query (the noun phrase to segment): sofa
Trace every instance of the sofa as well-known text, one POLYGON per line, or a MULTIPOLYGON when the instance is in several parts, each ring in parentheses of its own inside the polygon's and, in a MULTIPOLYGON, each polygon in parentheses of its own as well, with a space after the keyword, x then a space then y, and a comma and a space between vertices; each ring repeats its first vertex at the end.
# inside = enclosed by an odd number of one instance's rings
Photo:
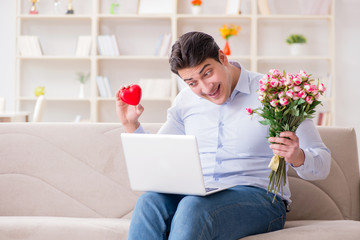
MULTIPOLYGON (((78 239, 97 240, 103 239, 110 240, 126 239, 132 212, 138 197, 141 193, 132 191, 129 186, 128 178, 121 145, 120 133, 124 131, 120 124, 110 123, 0 123, 0 240, 14 239, 19 240, 61 239, 72 240, 78 239)), ((323 140, 332 152, 331 172, 327 179, 319 181, 303 181, 290 168, 289 179, 293 202, 283 230, 246 237, 246 240, 274 239, 278 240, 315 239, 360 239, 360 184, 356 137, 354 129, 334 127, 318 127, 323 140)), ((161 124, 142 124, 146 130, 153 133, 157 132, 161 124)))

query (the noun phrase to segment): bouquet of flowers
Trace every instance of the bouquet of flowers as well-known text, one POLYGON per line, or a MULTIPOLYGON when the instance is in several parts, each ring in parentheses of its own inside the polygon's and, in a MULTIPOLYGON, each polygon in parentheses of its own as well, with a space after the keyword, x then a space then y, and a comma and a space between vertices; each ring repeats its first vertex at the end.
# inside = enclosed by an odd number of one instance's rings
POLYGON ((202 1, 200 0, 193 0, 191 1, 192 5, 196 6, 200 6, 202 3, 202 1))
MULTIPOLYGON (((297 75, 287 74, 285 71, 281 72, 275 69, 272 69, 259 81, 260 85, 258 92, 259 100, 262 104, 262 108, 253 109, 249 108, 245 109, 251 116, 254 112, 263 118, 260 123, 264 125, 270 125, 269 130, 269 137, 278 137, 280 132, 287 131, 295 132, 299 125, 307 118, 312 118, 315 111, 315 107, 322 102, 318 99, 326 90, 325 86, 321 83, 313 83, 316 81, 302 69, 297 75)), ((269 165, 271 171, 269 178, 268 192, 270 191, 275 194, 274 199, 280 190, 283 195, 283 187, 286 183, 286 165, 283 156, 274 155, 269 165)))
POLYGON ((241 27, 239 26, 235 26, 237 25, 232 24, 228 27, 225 23, 222 28, 219 29, 221 35, 223 39, 227 40, 232 36, 236 36, 241 29, 241 27))

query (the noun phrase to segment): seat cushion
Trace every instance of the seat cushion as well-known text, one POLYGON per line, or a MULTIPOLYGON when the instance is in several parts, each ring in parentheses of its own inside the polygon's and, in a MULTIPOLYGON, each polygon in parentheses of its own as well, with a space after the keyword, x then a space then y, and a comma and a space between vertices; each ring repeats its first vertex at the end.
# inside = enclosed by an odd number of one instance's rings
POLYGON ((0 217, 0 240, 11 240, 15 239, 18 240, 37 240, 41 239, 56 240, 77 240, 81 239, 92 240, 98 240, 102 239, 111 240, 126 240, 130 223, 130 220, 126 219, 106 218, 79 218, 57 217, 0 217))
POLYGON ((256 235, 247 237, 241 240, 260 240, 264 239, 269 240, 302 240, 307 239, 326 240, 337 239, 356 240, 360 240, 360 221, 344 220, 317 221, 316 221, 287 221, 283 230, 281 230, 269 233, 256 235))

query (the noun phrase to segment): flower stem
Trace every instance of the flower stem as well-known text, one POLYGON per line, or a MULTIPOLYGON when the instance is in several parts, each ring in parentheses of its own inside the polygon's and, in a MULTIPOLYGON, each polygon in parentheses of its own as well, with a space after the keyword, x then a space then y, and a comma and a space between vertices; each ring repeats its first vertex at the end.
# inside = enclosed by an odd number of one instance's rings
POLYGON ((280 192, 282 197, 283 195, 283 186, 287 185, 286 184, 286 163, 283 157, 279 157, 279 166, 277 170, 276 171, 272 170, 271 171, 269 177, 268 193, 271 192, 274 194, 274 197, 272 202, 274 203, 277 193, 280 192))

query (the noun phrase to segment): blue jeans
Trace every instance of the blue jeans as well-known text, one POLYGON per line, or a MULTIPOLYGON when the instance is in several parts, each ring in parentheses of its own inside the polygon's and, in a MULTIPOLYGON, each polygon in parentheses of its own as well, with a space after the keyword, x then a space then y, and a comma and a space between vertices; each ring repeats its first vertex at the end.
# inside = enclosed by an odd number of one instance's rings
POLYGON ((273 204, 273 193, 267 194, 266 190, 260 188, 248 186, 235 186, 235 187, 205 197, 155 193, 153 192, 148 192, 144 194, 138 199, 132 218, 129 233, 129 240, 161 240, 165 239, 178 240, 201 240, 206 239, 233 240, 250 235, 268 232, 282 229, 285 223, 286 215, 285 203, 278 196, 273 204))

